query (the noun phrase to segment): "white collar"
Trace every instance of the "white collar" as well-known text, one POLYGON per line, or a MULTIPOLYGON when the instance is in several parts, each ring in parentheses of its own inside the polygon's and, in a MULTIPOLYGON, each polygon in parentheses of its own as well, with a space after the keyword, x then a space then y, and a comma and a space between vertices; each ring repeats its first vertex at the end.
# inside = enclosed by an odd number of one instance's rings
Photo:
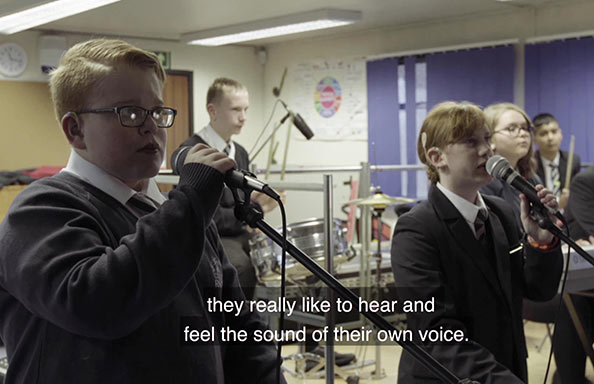
POLYGON ((228 156, 233 159, 235 158, 235 146, 232 140, 226 142, 214 129, 210 124, 207 125, 196 134, 201 137, 209 146, 216 149, 222 153, 228 144, 230 148, 228 156))
MULTIPOLYGON (((138 192, 134 190, 115 177, 111 175, 96 165, 86 160, 75 151, 71 149, 71 153, 67 165, 61 172, 68 172, 94 186, 114 198, 122 204, 125 205, 130 198, 138 192)), ((151 177, 147 187, 140 192, 161 205, 166 199, 159 190, 155 180, 151 177)))
POLYGON ((549 165, 552 164, 557 167, 559 167, 560 156, 560 152, 558 151, 554 159, 551 161, 546 158, 540 154, 540 156, 543 166, 544 170, 545 169, 551 166, 549 165))
POLYGON ((474 204, 454 193, 438 182, 437 187, 455 207, 469 224, 474 233, 474 223, 478 214, 479 210, 488 210, 486 205, 480 193, 477 191, 477 204, 474 204))

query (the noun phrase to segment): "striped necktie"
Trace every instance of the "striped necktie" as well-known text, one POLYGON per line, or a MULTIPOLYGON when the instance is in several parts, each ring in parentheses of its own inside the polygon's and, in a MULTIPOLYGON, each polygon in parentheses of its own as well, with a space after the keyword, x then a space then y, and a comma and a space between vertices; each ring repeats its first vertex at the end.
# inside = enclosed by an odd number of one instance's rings
POLYGON ((135 193, 127 202, 127 207, 139 218, 153 212, 157 209, 157 204, 151 199, 147 196, 142 193, 135 193))
POLYGON ((549 163, 550 169, 551 183, 552 181, 551 192, 558 198, 560 198, 560 190, 561 190, 559 169, 558 165, 551 163, 549 163))
POLYGON ((478 241, 479 240, 483 237, 486 232, 486 224, 485 224, 488 219, 488 210, 484 209, 480 209, 477 214, 474 224, 475 232, 475 237, 478 241))
POLYGON ((224 149, 223 152, 227 155, 229 155, 230 151, 230 144, 227 144, 224 149))

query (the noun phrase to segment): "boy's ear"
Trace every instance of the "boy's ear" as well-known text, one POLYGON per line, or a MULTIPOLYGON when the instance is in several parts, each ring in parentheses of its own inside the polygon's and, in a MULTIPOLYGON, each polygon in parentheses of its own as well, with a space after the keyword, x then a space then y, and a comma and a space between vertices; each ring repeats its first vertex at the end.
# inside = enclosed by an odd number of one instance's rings
POLYGON ((426 152, 426 157, 431 164, 437 169, 442 168, 447 165, 445 159, 445 157, 443 153, 439 148, 435 147, 430 147, 426 152))
POLYGON ((213 103, 209 103, 207 106, 207 111, 211 120, 214 120, 216 116, 216 107, 213 103))
POLYGON ((62 129, 69 142, 74 148, 81 149, 85 149, 86 145, 84 141, 84 135, 80 118, 76 113, 72 112, 68 112, 62 117, 61 122, 62 129))

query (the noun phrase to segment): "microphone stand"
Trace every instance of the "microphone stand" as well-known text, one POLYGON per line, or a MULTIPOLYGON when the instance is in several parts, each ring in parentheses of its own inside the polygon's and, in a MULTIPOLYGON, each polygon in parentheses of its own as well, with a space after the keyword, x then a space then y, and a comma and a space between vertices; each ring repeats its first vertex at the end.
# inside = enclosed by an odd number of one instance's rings
POLYGON ((277 124, 273 129, 271 133, 255 152, 252 156, 250 153, 250 157, 249 162, 251 163, 258 155, 264 148, 267 144, 274 136, 275 134, 281 127, 290 116, 291 118, 291 114, 292 113, 288 112, 287 113, 277 124))
MULTIPOLYGON (((355 308, 359 306, 359 297, 349 289, 344 286, 332 275, 322 268, 319 264, 290 242, 286 242, 287 247, 286 251, 343 299, 351 302, 355 308)), ((246 198, 245 200, 240 197, 236 189, 232 188, 233 195, 235 199, 235 207, 234 212, 236 217, 249 225, 253 228, 258 228, 273 241, 280 246, 283 247, 283 237, 263 219, 263 213, 250 203, 249 198, 251 190, 244 190, 246 198)), ((418 345, 413 342, 404 342, 398 341, 399 345, 444 383, 455 384, 478 384, 478 382, 467 379, 460 379, 451 372, 418 345)), ((378 328, 388 332, 397 330, 389 322, 375 312, 362 312, 362 314, 378 328)))
MULTIPOLYGON (((252 163, 252 162, 264 148, 267 144, 274 136, 276 132, 277 132, 289 117, 291 119, 290 124, 292 126, 296 115, 281 98, 278 99, 287 112, 285 115, 277 124, 273 129, 271 133, 255 152, 252 156, 251 150, 249 156, 249 162, 252 163)), ((287 139, 285 147, 285 152, 283 166, 283 177, 284 175, 284 167, 285 169, 287 155, 290 136, 290 126, 287 135, 287 139)))

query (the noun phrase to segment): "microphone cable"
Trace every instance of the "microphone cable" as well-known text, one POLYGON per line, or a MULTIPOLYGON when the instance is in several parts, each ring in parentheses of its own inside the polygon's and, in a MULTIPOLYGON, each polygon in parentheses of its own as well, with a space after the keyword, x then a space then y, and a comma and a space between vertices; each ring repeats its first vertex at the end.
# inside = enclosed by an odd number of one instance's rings
POLYGON ((248 156, 250 159, 250 163, 251 161, 251 156, 254 151, 256 148, 264 133, 267 129, 274 115, 275 111, 278 106, 279 102, 280 104, 280 99, 277 99, 274 104, 272 110, 268 119, 266 123, 260 132, 260 133, 249 152, 248 151, 248 156))
MULTIPOLYGON (((282 236, 283 240, 281 250, 281 282, 280 293, 281 303, 286 302, 286 260, 287 238, 287 224, 285 208, 280 197, 276 200, 278 204, 282 219, 282 236)), ((281 336, 277 346, 277 384, 281 384, 282 345, 283 341, 281 336)), ((279 329, 279 334, 283 335, 285 313, 284 312, 284 303, 279 315, 279 321, 278 325, 279 329)))

